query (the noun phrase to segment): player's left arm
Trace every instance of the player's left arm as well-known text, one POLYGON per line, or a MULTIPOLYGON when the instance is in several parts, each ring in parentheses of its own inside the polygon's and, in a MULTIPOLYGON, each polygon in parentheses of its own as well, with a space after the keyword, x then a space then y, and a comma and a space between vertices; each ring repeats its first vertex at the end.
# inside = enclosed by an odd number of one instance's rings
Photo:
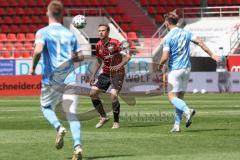
POLYGON ((119 44, 117 46, 119 54, 121 54, 122 58, 122 60, 119 64, 115 66, 111 66, 111 70, 114 71, 116 71, 125 66, 131 59, 131 53, 127 52, 127 50, 121 50, 121 43, 117 43, 119 44))
POLYGON ((199 46, 200 48, 201 46, 201 49, 205 51, 213 60, 218 61, 220 60, 220 57, 213 53, 203 41, 200 37, 192 37, 191 41, 195 44, 199 46))

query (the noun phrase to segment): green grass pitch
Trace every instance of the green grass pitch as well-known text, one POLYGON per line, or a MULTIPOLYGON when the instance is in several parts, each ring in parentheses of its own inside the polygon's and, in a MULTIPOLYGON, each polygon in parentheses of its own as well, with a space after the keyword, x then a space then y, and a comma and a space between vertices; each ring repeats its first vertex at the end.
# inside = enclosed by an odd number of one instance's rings
MULTIPOLYGON (((196 109, 197 113, 190 128, 186 129, 183 122, 181 127, 182 131, 180 134, 173 134, 169 132, 173 124, 173 117, 174 109, 169 103, 166 96, 138 98, 136 106, 128 106, 122 101, 121 114, 121 128, 116 130, 111 129, 112 119, 103 128, 95 129, 95 125, 98 120, 97 118, 89 121, 85 121, 81 123, 82 129, 82 140, 84 152, 84 160, 183 160, 240 160, 240 94, 208 94, 187 94, 185 98, 188 105, 196 109)), ((55 135, 56 133, 43 117, 39 105, 39 97, 0 97, 0 160, 67 160, 71 159, 72 153, 72 143, 71 134, 69 130, 65 138, 65 147, 61 150, 56 150, 54 145, 55 135)), ((91 107, 89 98, 85 97, 80 97, 79 111, 89 110, 91 107)), ((68 128, 68 122, 63 122, 64 126, 68 128)))

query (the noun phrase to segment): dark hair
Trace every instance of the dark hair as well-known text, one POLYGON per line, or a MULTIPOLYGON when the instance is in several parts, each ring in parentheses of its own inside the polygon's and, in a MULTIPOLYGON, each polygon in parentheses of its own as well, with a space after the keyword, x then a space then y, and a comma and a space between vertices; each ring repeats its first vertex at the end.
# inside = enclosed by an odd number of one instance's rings
POLYGON ((63 10, 64 10, 62 2, 58 0, 54 0, 50 2, 48 6, 48 16, 52 17, 59 20, 60 19, 61 19, 63 14, 63 10))
POLYGON ((164 14, 164 18, 166 22, 167 20, 170 24, 175 25, 178 23, 179 17, 175 12, 171 12, 164 14))
POLYGON ((98 28, 102 26, 105 26, 107 29, 107 31, 110 31, 110 28, 108 24, 100 24, 99 23, 98 28))

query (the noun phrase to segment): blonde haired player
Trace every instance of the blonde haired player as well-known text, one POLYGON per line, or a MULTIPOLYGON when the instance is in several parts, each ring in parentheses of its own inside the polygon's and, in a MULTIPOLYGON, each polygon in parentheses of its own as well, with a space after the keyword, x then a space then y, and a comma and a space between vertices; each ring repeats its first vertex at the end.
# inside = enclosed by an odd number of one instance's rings
MULTIPOLYGON (((72 104, 70 105, 68 119, 70 126, 70 128, 74 142, 74 152, 72 160, 78 160, 82 159, 82 153, 80 131, 80 123, 77 118, 71 117, 76 114, 77 100, 77 96, 73 95, 65 94, 60 93, 56 91, 51 87, 52 81, 51 76, 57 73, 68 73, 68 68, 62 66, 62 64, 69 62, 70 69, 74 66, 72 61, 82 61, 83 57, 81 53, 80 47, 74 34, 66 28, 60 23, 62 18, 63 12, 64 10, 63 5, 59 0, 54 0, 49 3, 47 10, 47 15, 49 19, 49 25, 37 31, 36 36, 34 53, 32 69, 31 74, 34 75, 36 67, 42 55, 43 61, 43 75, 42 82, 41 99, 41 103, 42 111, 44 116, 49 122, 57 131, 56 142, 56 148, 61 149, 64 144, 64 137, 66 130, 62 125, 58 119, 54 111, 55 105, 59 102, 65 99, 71 100, 72 104)), ((74 73, 70 73, 67 79, 61 79, 61 77, 54 78, 54 83, 57 85, 65 85, 70 84, 75 82, 75 77, 74 73)))
POLYGON ((164 41, 163 48, 163 52, 158 69, 162 70, 165 63, 168 61, 168 67, 169 71, 168 76, 168 81, 170 88, 168 95, 169 100, 176 109, 176 113, 175 122, 174 126, 171 131, 174 132, 180 132, 180 123, 182 118, 182 114, 185 113, 186 117, 186 127, 190 126, 192 122, 192 118, 195 113, 195 109, 190 109, 187 105, 183 100, 185 91, 187 87, 188 82, 191 69, 190 56, 190 42, 194 43, 201 47, 213 60, 219 61, 219 57, 212 53, 211 51, 204 43, 201 39, 195 36, 190 32, 180 28, 177 25, 179 17, 175 12, 171 12, 164 15, 165 21, 165 25, 170 32, 165 36, 164 41))

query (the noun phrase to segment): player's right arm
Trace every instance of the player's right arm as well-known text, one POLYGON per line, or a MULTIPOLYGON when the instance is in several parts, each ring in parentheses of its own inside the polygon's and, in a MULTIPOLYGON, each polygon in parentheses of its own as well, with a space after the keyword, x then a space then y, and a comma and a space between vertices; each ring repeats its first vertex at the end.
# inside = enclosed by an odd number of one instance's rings
POLYGON ((34 50, 32 63, 32 67, 30 73, 31 75, 35 75, 35 70, 38 63, 41 57, 41 54, 44 48, 44 43, 45 45, 43 35, 39 32, 37 32, 36 37, 34 50))
POLYGON ((80 62, 84 60, 84 57, 82 53, 81 47, 77 40, 77 38, 75 34, 73 34, 72 41, 72 57, 71 57, 74 62, 80 62))
POLYGON ((95 81, 96 77, 96 75, 102 64, 102 58, 101 60, 98 56, 97 59, 97 60, 94 66, 93 73, 93 74, 90 80, 90 85, 93 85, 95 81))
POLYGON ((210 57, 216 61, 220 61, 220 57, 214 54, 207 46, 200 37, 193 37, 191 41, 195 44, 202 48, 210 57))

